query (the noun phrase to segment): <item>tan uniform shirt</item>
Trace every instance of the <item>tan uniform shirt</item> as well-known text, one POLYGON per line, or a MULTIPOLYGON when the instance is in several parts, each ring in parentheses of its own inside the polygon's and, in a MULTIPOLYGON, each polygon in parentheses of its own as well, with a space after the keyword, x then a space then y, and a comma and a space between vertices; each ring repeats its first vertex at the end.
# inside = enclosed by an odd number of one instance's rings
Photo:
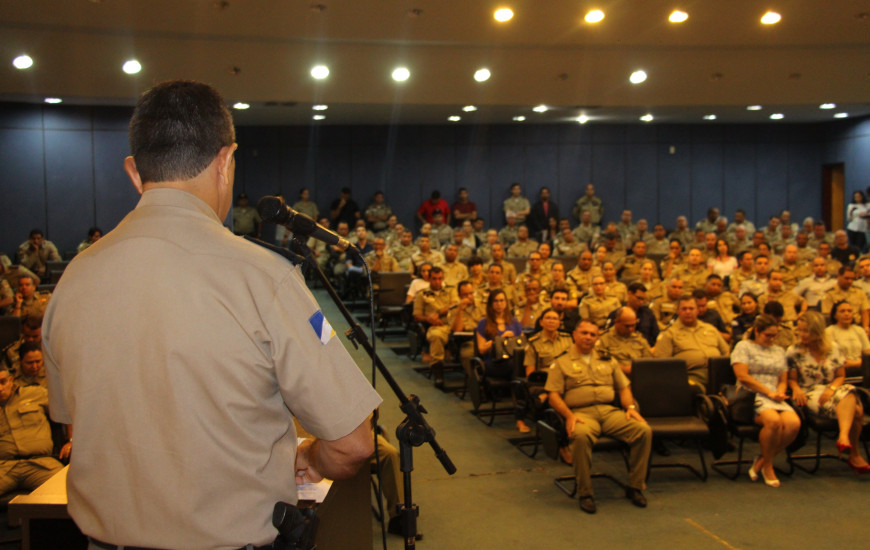
POLYGON ((770 301, 777 301, 783 306, 784 310, 783 322, 792 323, 798 318, 798 313, 805 303, 805 300, 792 292, 785 290, 775 293, 769 290, 759 297, 758 302, 759 311, 763 311, 764 306, 770 301))
POLYGON ((565 276, 574 283, 581 294, 588 292, 591 288, 592 280, 596 275, 601 275, 600 269, 592 267, 588 270, 584 271, 577 267, 575 267, 565 276))
POLYGON ((512 227, 507 225, 498 231, 498 239, 501 244, 506 248, 510 246, 517 241, 518 237, 518 227, 516 226, 512 227))
POLYGON ((629 337, 622 337, 614 328, 610 328, 601 335, 596 343, 596 347, 617 360, 620 365, 631 364, 632 360, 638 358, 652 357, 652 352, 650 347, 645 338, 638 331, 633 331, 629 337))
POLYGON ((554 341, 547 337, 545 333, 541 331, 529 338, 529 344, 525 351, 524 362, 524 366, 536 370, 544 370, 548 368, 556 358, 568 350, 573 347, 573 340, 570 335, 557 331, 554 341))
POLYGON ((576 346, 572 346, 566 353, 557 358, 548 370, 548 376, 545 389, 550 392, 557 392, 562 394, 564 402, 569 408, 574 409, 596 404, 611 404, 615 399, 617 391, 629 386, 629 381, 614 358, 603 356, 594 350, 590 355, 584 356, 577 351, 576 346))
POLYGON ((538 250, 539 242, 529 239, 524 242, 516 241, 508 248, 507 255, 508 257, 517 258, 527 258, 531 252, 538 250))
POLYGON ((527 215, 519 213, 530 209, 531 207, 529 200, 523 196, 515 197, 511 196, 503 201, 503 208, 506 216, 508 212, 514 212, 516 215, 516 220, 518 225, 523 223, 527 215))
POLYGON ((590 212, 590 223, 595 226, 600 225, 604 213, 603 201, 598 197, 594 195, 591 198, 585 195, 576 201, 573 210, 573 214, 577 220, 582 220, 582 213, 587 211, 590 212))
POLYGON ((850 286, 849 291, 844 291, 837 285, 826 292, 822 298, 821 303, 821 312, 828 317, 832 309, 833 305, 840 301, 845 300, 849 302, 852 308, 854 320, 853 322, 857 324, 862 324, 862 312, 866 310, 870 309, 870 300, 864 292, 855 286, 850 286))
POLYGON ((442 264, 445 260, 443 255, 436 250, 433 249, 426 253, 419 251, 411 257, 411 261, 415 268, 415 272, 424 263, 431 263, 433 266, 442 264))
MULTIPOLYGON (((476 303, 485 311, 486 304, 491 290, 489 283, 486 284, 476 289, 474 298, 476 303)), ((513 285, 503 285, 497 288, 504 291, 508 300, 508 308, 512 311, 517 305, 519 298, 517 291, 513 285)))
POLYGON ((396 242, 389 250, 389 254, 395 258, 403 271, 411 271, 411 258, 420 251, 416 245, 410 244, 406 246, 396 242))
POLYGON ((20 317, 24 318, 28 316, 43 316, 50 299, 51 299, 51 293, 45 292, 35 292, 32 298, 23 300, 21 306, 20 317))
POLYGON ((707 308, 716 311, 720 316, 725 324, 730 326, 732 321, 737 315, 734 310, 735 307, 739 307, 739 300, 731 293, 727 291, 723 291, 719 296, 713 297, 708 297, 707 308))
MULTIPOLYGON (((504 260, 498 264, 502 266, 503 281, 507 281, 512 285, 517 277, 517 272, 516 268, 513 263, 504 260)), ((484 273, 488 270, 489 266, 493 263, 492 261, 484 266, 484 273)))
POLYGON ((627 286, 621 282, 617 281, 613 281, 615 282, 607 283, 605 293, 606 295, 611 296, 617 299, 621 304, 625 304, 627 301, 627 286))
POLYGON ((413 314, 415 317, 419 316, 428 317, 438 312, 441 320, 446 323, 448 317, 447 312, 440 314, 439 312, 444 309, 449 308, 450 305, 458 302, 458 298, 454 289, 443 287, 439 290, 435 290, 430 287, 417 293, 414 299, 413 310, 413 314))
POLYGON ((615 297, 609 296, 600 297, 596 295, 588 295, 581 300, 579 307, 579 314, 582 320, 588 320, 595 324, 601 329, 606 325, 609 314, 616 309, 621 307, 621 303, 615 297))
POLYGON ((15 385, 10 398, 0 406, 0 475, 5 475, 16 463, 20 457, 43 457, 47 460, 46 467, 54 467, 59 464, 51 456, 53 448, 50 425, 48 421, 48 392, 44 387, 15 385))
POLYGON ((710 273, 705 264, 700 265, 693 269, 688 264, 684 264, 676 273, 672 273, 672 277, 677 277, 683 281, 684 285, 684 292, 690 292, 696 289, 700 289, 705 288, 706 280, 710 273))
POLYGON ((691 327, 685 325, 678 318, 669 328, 661 333, 655 345, 655 356, 663 358, 672 357, 685 359, 689 374, 689 378, 705 386, 707 381, 707 370, 706 366, 708 358, 729 355, 729 348, 719 332, 711 325, 699 320, 691 327))
POLYGON ((373 251, 365 256, 365 260, 369 266, 370 270, 374 272, 397 272, 401 270, 397 260, 389 254, 385 253, 379 258, 376 253, 373 251))
POLYGON ((666 329, 672 322, 676 315, 678 307, 678 303, 665 295, 653 302, 650 308, 658 321, 660 330, 666 329))
POLYGON ((297 447, 293 416, 312 434, 331 441, 352 433, 381 401, 324 317, 297 268, 279 256, 227 232, 211 207, 194 195, 172 188, 145 190, 136 208, 113 230, 70 263, 48 307, 43 326, 43 345, 53 419, 75 426, 75 448, 67 482, 69 513, 84 533, 108 543, 156 548, 236 548, 248 544, 263 545, 275 539, 270 514, 276 501, 297 502, 293 473, 297 447))
POLYGON ((439 265, 444 272, 444 281, 447 286, 453 287, 457 287, 459 283, 467 279, 468 277, 468 269, 465 264, 456 260, 452 262, 445 262, 439 265))
POLYGON ((794 289, 798 282, 803 279, 812 275, 811 263, 802 263, 799 262, 790 266, 783 263, 778 267, 778 271, 783 274, 783 278, 784 288, 789 291, 794 289))

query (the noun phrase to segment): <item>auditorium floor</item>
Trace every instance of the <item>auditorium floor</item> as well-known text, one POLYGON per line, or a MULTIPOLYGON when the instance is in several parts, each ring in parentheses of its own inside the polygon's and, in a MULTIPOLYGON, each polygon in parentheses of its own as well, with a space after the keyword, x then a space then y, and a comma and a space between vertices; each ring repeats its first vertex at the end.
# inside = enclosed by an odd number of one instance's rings
MULTIPOLYGON (((439 441, 457 467, 455 475, 447 475, 428 445, 414 449, 413 498, 420 508, 419 529, 426 536, 417 545, 440 550, 477 548, 490 549, 533 547, 550 550, 574 548, 592 543, 594 547, 691 549, 752 548, 824 548, 862 546, 870 533, 865 514, 870 507, 870 476, 859 478, 844 465, 828 459, 814 476, 797 470, 791 477, 781 476, 782 487, 777 489, 750 482, 745 473, 734 482, 713 471, 705 483, 684 469, 653 469, 645 494, 649 502, 647 509, 634 508, 616 485, 604 479, 593 480, 599 512, 592 517, 579 510, 576 499, 570 499, 555 487, 552 480, 573 470, 538 453, 536 459, 526 457, 507 441, 518 435, 511 415, 496 418, 494 427, 487 427, 470 414, 471 403, 434 388, 431 381, 412 369, 421 363, 395 354, 384 345, 380 355, 405 392, 419 395, 439 441)), ((391 435, 403 417, 389 388, 379 376, 377 386, 384 400, 380 422, 391 435)), ((626 479, 622 459, 612 452, 593 457, 593 468, 626 479)), ((323 292, 315 293, 337 333, 343 334, 347 327, 323 292)), ((697 452, 669 445, 674 457, 697 464, 697 452)), ((370 372, 370 363, 364 353, 350 348, 364 372, 370 372)), ((388 549, 403 548, 401 537, 388 534, 388 549)), ((374 525, 373 549, 382 547, 379 526, 374 525)), ((750 443, 747 453, 752 457, 758 446, 750 443)), ((824 449, 833 450, 833 444, 827 441, 824 449)), ((666 460, 654 454, 653 462, 666 460)))

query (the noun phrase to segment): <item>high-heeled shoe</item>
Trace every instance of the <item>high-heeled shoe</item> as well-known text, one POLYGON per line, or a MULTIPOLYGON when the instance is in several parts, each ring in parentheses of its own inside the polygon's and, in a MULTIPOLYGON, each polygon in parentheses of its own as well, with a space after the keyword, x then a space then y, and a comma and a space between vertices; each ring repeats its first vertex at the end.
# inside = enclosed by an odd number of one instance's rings
POLYGON ((756 482, 758 479, 758 470, 754 469, 759 460, 762 458, 761 455, 756 455, 753 459, 752 466, 748 469, 748 474, 752 482, 756 482))
POLYGON ((856 474, 861 475, 870 473, 870 464, 865 464, 860 466, 850 463, 852 462, 847 461, 848 466, 853 470, 856 474))
POLYGON ((780 481, 779 479, 775 477, 772 479, 767 478, 766 474, 765 476, 763 469, 761 473, 764 481, 764 482, 767 486, 774 487, 780 487, 780 481))
POLYGON ((851 444, 844 444, 838 441, 837 440, 836 444, 839 454, 847 454, 851 453, 852 448, 851 444))

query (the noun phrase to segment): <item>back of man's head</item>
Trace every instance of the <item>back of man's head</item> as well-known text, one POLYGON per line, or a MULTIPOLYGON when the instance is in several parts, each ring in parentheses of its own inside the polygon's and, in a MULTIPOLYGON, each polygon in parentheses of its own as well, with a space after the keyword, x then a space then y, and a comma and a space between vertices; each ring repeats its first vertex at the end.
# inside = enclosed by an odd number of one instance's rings
POLYGON ((144 93, 137 103, 129 128, 129 137, 131 152, 143 183, 154 183, 192 179, 206 168, 224 147, 232 145, 235 139, 232 117, 220 93, 210 86, 198 82, 177 80, 159 84, 144 93))

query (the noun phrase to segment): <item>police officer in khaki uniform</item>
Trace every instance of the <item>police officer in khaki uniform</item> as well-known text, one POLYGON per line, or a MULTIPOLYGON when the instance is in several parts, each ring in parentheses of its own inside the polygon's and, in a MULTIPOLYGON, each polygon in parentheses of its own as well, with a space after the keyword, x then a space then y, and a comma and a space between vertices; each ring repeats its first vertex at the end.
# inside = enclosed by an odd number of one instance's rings
POLYGON ((20 366, 18 372, 13 374, 15 381, 18 385, 23 387, 30 386, 40 386, 47 389, 47 380, 44 365, 41 344, 37 342, 26 342, 19 348, 20 366))
POLYGON ((800 280, 812 274, 811 262, 807 262, 799 263, 797 246, 793 244, 788 244, 783 251, 782 262, 776 270, 783 274, 783 279, 785 290, 793 290, 800 280))
POLYGON ((759 309, 763 309, 768 302, 775 301, 780 303, 783 308, 783 317, 777 320, 793 326, 799 315, 804 313, 808 307, 805 299, 788 290, 784 286, 784 274, 778 271, 770 272, 768 287, 767 291, 758 298, 758 305, 759 309))
POLYGON ((48 302, 51 297, 51 293, 47 292, 37 292, 35 282, 32 277, 26 275, 19 278, 18 291, 15 296, 12 308, 11 315, 20 317, 35 316, 40 317, 44 315, 48 302))
POLYGON ((512 212, 506 213, 506 225, 498 231, 498 241, 506 247, 510 246, 518 239, 518 233, 517 216, 512 212))
POLYGON ((579 315, 582 320, 591 322, 601 329, 605 326, 610 313, 621 306, 619 300, 611 296, 606 295, 606 284, 603 276, 596 276, 593 280, 592 286, 593 292, 582 299, 579 306, 579 315))
POLYGON ((631 307, 623 306, 615 312, 613 327, 602 333, 595 347, 615 359, 624 373, 629 376, 631 375, 632 360, 636 358, 653 357, 652 350, 644 337, 636 331, 637 323, 637 315, 631 307))
POLYGON ((531 252, 538 250, 539 242, 529 238, 529 231, 527 227, 523 225, 518 228, 517 235, 517 240, 509 248, 507 254, 509 257, 516 258, 527 258, 531 252))
POLYGON ((488 299, 489 295, 492 290, 500 289, 505 292, 509 309, 513 310, 518 303, 519 298, 514 285, 503 283, 503 274, 502 265, 493 262, 487 269, 487 283, 477 288, 475 292, 475 299, 479 307, 484 309, 488 299))
POLYGON ((579 255, 577 265, 567 273, 567 279, 573 281, 580 293, 585 294, 591 290, 592 280, 595 276, 600 274, 600 269, 593 267, 593 256, 591 251, 586 250, 579 255))
POLYGON ((553 361, 574 345, 570 334, 559 331, 561 320, 559 313, 550 307, 542 312, 540 319, 541 330, 529 338, 529 344, 525 351, 524 364, 526 377, 537 371, 544 371, 549 368, 553 361))
POLYGON ((448 322, 448 314, 451 305, 457 302, 455 291, 444 286, 444 271, 438 266, 431 268, 429 279, 429 288, 417 293, 414 300, 413 313, 414 321, 428 324, 426 337, 430 345, 430 365, 434 370, 438 363, 443 364, 445 356, 445 345, 450 334, 450 326, 448 322))
POLYGON ((373 201, 366 209, 364 213, 367 224, 370 229, 375 232, 380 232, 387 229, 387 221, 393 213, 391 207, 384 202, 384 193, 378 190, 373 196, 373 201))
POLYGON ((492 258, 485 266, 486 270, 491 264, 499 264, 502 268, 503 280, 511 284, 517 279, 517 271, 514 264, 505 260, 505 251, 504 246, 499 243, 497 243, 491 246, 491 252, 492 258))
POLYGON ((450 244, 445 249, 445 261, 438 266, 444 271, 445 285, 452 288, 456 288, 460 282, 468 278, 468 268, 462 262, 458 261, 458 248, 456 244, 450 244))
POLYGON ((397 272, 401 270, 398 261, 391 255, 385 252, 386 245, 385 241, 381 236, 375 239, 373 246, 373 251, 369 253, 365 256, 365 260, 372 272, 397 272))
POLYGON ((672 278, 668 283, 665 296, 661 297, 652 304, 651 308, 658 322, 660 330, 664 330, 669 326, 676 316, 678 304, 678 301, 683 294, 684 285, 681 279, 677 278, 672 278))
POLYGON ((504 200, 503 205, 503 209, 506 217, 511 213, 515 214, 518 225, 523 223, 529 214, 531 209, 531 205, 528 199, 521 195, 521 187, 519 183, 513 183, 510 187, 511 196, 504 200))
POLYGON ((729 347, 718 331, 713 326, 697 319, 698 313, 695 298, 690 294, 686 294, 678 300, 678 318, 669 328, 661 333, 655 345, 654 356, 662 358, 667 358, 671 357, 684 359, 687 364, 689 383, 698 386, 701 393, 705 393, 708 378, 707 374, 707 358, 729 355, 729 347))
POLYGON ((533 328, 538 320, 540 315, 547 306, 543 300, 541 284, 537 279, 528 279, 523 286, 524 294, 518 301, 519 302, 514 310, 514 315, 524 328, 533 328))
MULTIPOLYGON (((62 468, 62 464, 52 457, 53 444, 48 417, 48 391, 40 386, 22 386, 14 382, 5 365, 0 364, 0 406, 5 414, 0 415, 0 495, 18 489, 33 490, 46 481, 62 468)), ((71 448, 71 443, 66 443, 60 453, 61 458, 68 458, 71 448)))
POLYGON ((739 301, 733 294, 728 291, 723 291, 724 283, 721 277, 715 274, 708 275, 704 289, 708 297, 707 307, 711 310, 716 311, 720 316, 725 324, 730 326, 736 315, 735 308, 739 309, 739 301))
POLYGON ((838 272, 836 285, 825 293, 821 301, 821 312, 828 317, 834 304, 844 300, 849 302, 852 308, 854 316, 854 323, 859 324, 868 332, 870 325, 870 300, 864 292, 853 285, 856 275, 854 269, 848 266, 842 266, 838 272))
POLYGON ((519 287, 524 287, 527 282, 531 280, 537 280, 542 286, 548 286, 551 281, 551 277, 543 270, 543 259, 539 251, 532 251, 528 257, 527 270, 516 277, 515 284, 519 287))
POLYGON ((706 283, 706 278, 710 273, 703 260, 703 255, 700 249, 694 248, 689 251, 687 258, 687 263, 673 275, 680 277, 684 284, 684 291, 689 292, 696 289, 703 289, 706 283))
POLYGON ((433 250, 430 246, 430 237, 426 235, 421 235, 418 240, 419 251, 411 257, 411 262, 415 270, 424 263, 430 263, 433 265, 441 265, 444 261, 444 257, 438 250, 433 250))
POLYGON ((410 231, 406 231, 402 233, 399 242, 392 245, 389 250, 390 255, 394 257, 403 271, 413 272, 413 267, 411 261, 412 257, 419 252, 419 248, 412 243, 412 235, 410 231))
POLYGON ((628 444, 630 448, 629 461, 629 480, 626 495, 636 507, 645 507, 647 503, 641 491, 644 489, 652 441, 652 430, 637 411, 627 378, 613 357, 594 351, 599 331, 593 323, 581 321, 573 333, 574 346, 556 360, 549 369, 545 388, 549 393, 550 404, 566 421, 565 426, 568 436, 573 438, 572 449, 580 508, 587 513, 596 513, 590 476, 592 448, 601 435, 611 436, 628 444), (622 409, 612 406, 617 393, 622 409))

